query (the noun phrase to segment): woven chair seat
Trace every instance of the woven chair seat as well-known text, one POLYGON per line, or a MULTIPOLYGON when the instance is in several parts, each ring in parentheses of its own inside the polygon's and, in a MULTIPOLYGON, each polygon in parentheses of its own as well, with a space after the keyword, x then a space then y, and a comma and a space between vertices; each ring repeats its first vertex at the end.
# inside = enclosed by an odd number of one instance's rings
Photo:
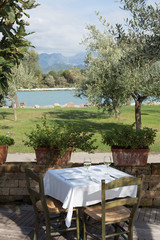
MULTIPOLYGON (((119 206, 121 207, 114 207, 106 210, 105 215, 105 220, 106 224, 108 222, 120 221, 129 217, 130 217, 130 210, 123 206, 119 206)), ((84 212, 95 220, 100 221, 102 220, 102 210, 101 205, 95 205, 97 206, 86 207, 86 210, 85 208, 84 212)))
MULTIPOLYGON (((51 197, 47 197, 46 199, 46 203, 48 208, 48 211, 51 213, 58 213, 56 214, 63 212, 65 212, 65 210, 66 209, 62 208, 62 202, 60 202, 60 201, 56 199, 51 197)), ((41 201, 42 200, 40 200, 36 202, 36 205, 39 210, 39 211, 43 212, 44 211, 43 208, 41 201)))

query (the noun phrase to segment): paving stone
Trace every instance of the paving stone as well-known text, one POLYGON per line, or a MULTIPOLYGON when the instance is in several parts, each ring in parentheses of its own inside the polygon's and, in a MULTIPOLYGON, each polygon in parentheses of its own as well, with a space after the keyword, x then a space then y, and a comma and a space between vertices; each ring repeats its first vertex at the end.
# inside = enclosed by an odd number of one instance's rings
MULTIPOLYGON (((30 205, 0 205, 0 240, 29 240, 33 239, 34 225, 34 216, 33 207, 30 205)), ((154 208, 139 208, 135 222, 134 232, 133 239, 136 240, 158 240, 160 235, 160 230, 159 226, 160 218, 160 209, 154 208)), ((75 232, 59 235, 58 232, 52 235, 52 240, 76 240, 76 234, 75 232)), ((39 240, 45 240, 45 235, 44 228, 40 225, 39 234, 39 240)), ((112 231, 112 227, 108 227, 106 231, 110 232, 112 231)), ((91 237, 88 237, 87 240, 91 240, 91 237)), ((118 238, 120 240, 123 238, 118 238)), ((97 230, 92 230, 95 231, 97 230)))

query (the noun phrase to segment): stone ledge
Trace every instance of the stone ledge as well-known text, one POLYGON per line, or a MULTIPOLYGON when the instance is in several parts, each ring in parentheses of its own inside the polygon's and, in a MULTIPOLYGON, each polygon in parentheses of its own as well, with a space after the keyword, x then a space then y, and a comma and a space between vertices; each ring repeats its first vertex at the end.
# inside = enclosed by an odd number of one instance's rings
POLYGON ((151 199, 142 198, 140 202, 140 206, 145 207, 152 207, 153 203, 153 200, 151 199))
POLYGON ((160 164, 159 163, 155 163, 153 164, 152 162, 151 166, 152 170, 152 174, 155 175, 160 175, 160 164))
POLYGON ((18 187, 18 180, 17 179, 15 180, 4 179, 0 179, 0 188, 5 188, 3 187, 8 188, 13 188, 18 187))
POLYGON ((159 183, 160 181, 160 175, 145 175, 144 183, 145 182, 154 182, 155 184, 155 182, 159 183))
POLYGON ((142 198, 151 199, 160 199, 160 191, 154 191, 146 190, 148 191, 143 191, 142 196, 142 198))

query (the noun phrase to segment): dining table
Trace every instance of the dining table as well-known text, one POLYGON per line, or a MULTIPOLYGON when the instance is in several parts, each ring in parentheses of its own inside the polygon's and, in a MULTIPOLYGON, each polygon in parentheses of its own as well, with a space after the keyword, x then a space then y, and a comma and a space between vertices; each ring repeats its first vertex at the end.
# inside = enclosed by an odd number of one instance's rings
MULTIPOLYGON (((110 166, 106 168, 106 165, 102 164, 98 165, 93 165, 89 167, 81 167, 67 168, 48 170, 44 176, 44 188, 45 194, 54 198, 61 201, 63 209, 68 209, 65 221, 66 226, 70 227, 74 207, 83 207, 96 204, 101 202, 101 180, 104 179, 106 183, 113 181, 116 179, 127 176, 132 176, 124 172, 114 168, 110 166)), ((135 197, 137 192, 137 186, 133 185, 134 186, 128 186, 112 189, 106 191, 106 199, 118 198, 127 197, 125 196, 135 197)))

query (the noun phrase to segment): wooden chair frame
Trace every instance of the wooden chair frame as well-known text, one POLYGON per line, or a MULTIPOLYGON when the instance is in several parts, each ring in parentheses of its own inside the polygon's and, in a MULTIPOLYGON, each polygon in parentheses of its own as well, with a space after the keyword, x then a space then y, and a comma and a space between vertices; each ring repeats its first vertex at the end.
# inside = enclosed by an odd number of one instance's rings
POLYGON ((74 227, 67 228, 65 225, 65 217, 67 210, 64 209, 64 211, 61 210, 59 214, 52 216, 53 214, 49 212, 47 205, 46 200, 47 199, 44 193, 43 175, 36 173, 29 168, 25 168, 26 180, 27 188, 33 205, 35 217, 35 219, 34 240, 38 240, 38 232, 39 228, 40 218, 39 219, 40 212, 36 205, 37 201, 41 200, 41 204, 42 206, 46 229, 46 240, 50 240, 51 238, 51 233, 56 232, 65 232, 75 230, 77 231, 77 239, 79 240, 80 238, 79 217, 79 209, 77 208, 74 209, 75 215, 76 216, 72 218, 72 221, 76 221, 76 226, 74 227), (56 223, 59 224, 59 227, 55 229, 52 229, 52 223, 56 223), (33 182, 34 180, 37 184, 39 189, 33 187, 33 182))
POLYGON ((105 183, 105 180, 102 180, 101 183, 101 227, 96 226, 96 224, 91 224, 89 220, 93 217, 89 213, 89 216, 84 210, 88 208, 84 208, 83 213, 83 240, 87 240, 87 235, 91 236, 93 239, 97 239, 99 240, 100 238, 95 235, 87 230, 87 226, 93 227, 101 231, 101 238, 103 240, 107 239, 113 236, 115 240, 119 240, 118 239, 120 235, 125 239, 132 240, 133 238, 133 228, 135 215, 139 205, 141 197, 143 181, 144 180, 144 176, 143 175, 138 178, 132 177, 124 177, 120 178, 108 183, 105 183), (106 191, 109 190, 116 188, 127 186, 131 186, 133 185, 137 185, 137 192, 136 197, 129 197, 118 199, 105 200, 106 195, 106 191), (130 216, 127 218, 125 218, 120 221, 109 221, 111 222, 106 221, 105 213, 107 212, 107 209, 111 209, 118 206, 129 206, 129 208, 131 208, 130 212, 130 216), (110 225, 114 226, 115 230, 115 232, 111 234, 106 235, 106 225, 110 225), (123 222, 127 224, 128 228, 128 230, 126 230, 119 224, 123 222), (129 238, 126 238, 126 234, 127 236, 129 238))

